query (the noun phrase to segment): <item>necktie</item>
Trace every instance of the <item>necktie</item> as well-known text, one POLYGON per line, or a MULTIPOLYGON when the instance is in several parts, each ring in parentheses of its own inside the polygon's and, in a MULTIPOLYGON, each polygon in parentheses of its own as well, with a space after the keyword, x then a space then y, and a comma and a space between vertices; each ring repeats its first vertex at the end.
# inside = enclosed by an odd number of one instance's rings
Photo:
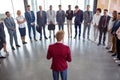
POLYGON ((14 26, 13 22, 11 17, 10 16, 9 20, 12 26, 14 26))
POLYGON ((42 11, 40 11, 40 15, 42 18, 42 11))

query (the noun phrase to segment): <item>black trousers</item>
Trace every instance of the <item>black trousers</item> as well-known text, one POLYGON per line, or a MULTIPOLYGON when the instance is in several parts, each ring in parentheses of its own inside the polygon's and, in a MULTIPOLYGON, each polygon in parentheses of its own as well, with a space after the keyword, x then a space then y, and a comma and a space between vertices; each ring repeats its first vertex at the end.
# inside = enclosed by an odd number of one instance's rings
POLYGON ((81 35, 81 23, 75 22, 75 38, 77 35, 77 26, 79 29, 79 38, 81 35))
POLYGON ((103 36, 103 44, 105 44, 106 36, 106 32, 108 32, 104 29, 100 29, 99 40, 99 44, 101 44, 101 40, 103 36))
POLYGON ((120 61, 120 40, 118 38, 117 41, 117 57, 120 61))
POLYGON ((3 43, 4 42, 0 41, 0 51, 3 47, 3 43))

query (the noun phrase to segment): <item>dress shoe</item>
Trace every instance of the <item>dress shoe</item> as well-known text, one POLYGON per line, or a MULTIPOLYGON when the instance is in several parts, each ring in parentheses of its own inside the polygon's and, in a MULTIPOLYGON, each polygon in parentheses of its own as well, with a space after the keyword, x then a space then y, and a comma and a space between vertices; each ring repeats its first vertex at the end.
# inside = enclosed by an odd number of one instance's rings
POLYGON ((51 36, 48 37, 51 38, 51 36))
POLYGON ((23 44, 27 44, 28 43, 24 41, 23 44))
POLYGON ((97 46, 98 46, 102 44, 98 43, 97 46))
POLYGON ((18 47, 20 47, 20 45, 15 45, 18 47))
POLYGON ((104 48, 107 49, 107 50, 111 48, 109 47, 104 48))
POLYGON ((73 38, 76 39, 76 36, 73 38))
POLYGON ((38 41, 36 40, 38 39, 34 38, 35 41, 38 41))
POLYGON ((105 46, 105 43, 103 43, 103 46, 105 46))
POLYGON ((42 39, 43 38, 38 39, 41 41, 42 39))
POLYGON ((5 59, 7 57, 3 56, 0 56, 0 59, 5 59))
POLYGON ((13 48, 12 46, 12 50, 15 50, 14 46, 13 48))
POLYGON ((118 54, 113 53, 115 54, 110 55, 112 56, 116 56, 118 54))
POLYGON ((48 39, 46 36, 45 39, 48 39))
POLYGON ((56 37, 54 34, 54 39, 56 37))
POLYGON ((113 51, 108 51, 108 53, 113 53, 113 51))

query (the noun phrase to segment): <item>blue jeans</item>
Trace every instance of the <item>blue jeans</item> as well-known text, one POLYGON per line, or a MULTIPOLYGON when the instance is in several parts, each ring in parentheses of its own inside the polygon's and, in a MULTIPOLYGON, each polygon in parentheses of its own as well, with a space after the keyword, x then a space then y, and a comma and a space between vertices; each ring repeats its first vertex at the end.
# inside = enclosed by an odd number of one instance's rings
POLYGON ((59 73, 61 76, 61 80, 67 80, 67 68, 66 70, 59 72, 53 70, 52 73, 53 71, 53 80, 59 80, 59 73))
POLYGON ((64 30, 64 25, 62 24, 58 24, 59 30, 64 30))

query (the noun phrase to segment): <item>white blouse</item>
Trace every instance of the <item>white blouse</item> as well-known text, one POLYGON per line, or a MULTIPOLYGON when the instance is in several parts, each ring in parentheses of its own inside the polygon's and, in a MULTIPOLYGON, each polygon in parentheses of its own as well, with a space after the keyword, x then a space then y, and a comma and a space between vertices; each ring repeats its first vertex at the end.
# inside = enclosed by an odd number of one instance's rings
POLYGON ((101 17, 101 15, 98 15, 94 14, 93 19, 93 25, 96 25, 94 24, 99 25, 99 21, 101 17))
MULTIPOLYGON (((16 20, 20 21, 24 21, 24 17, 23 16, 19 16, 15 18, 17 19, 16 20)), ((25 28, 25 23, 21 23, 20 25, 19 23, 19 28, 25 28)))

